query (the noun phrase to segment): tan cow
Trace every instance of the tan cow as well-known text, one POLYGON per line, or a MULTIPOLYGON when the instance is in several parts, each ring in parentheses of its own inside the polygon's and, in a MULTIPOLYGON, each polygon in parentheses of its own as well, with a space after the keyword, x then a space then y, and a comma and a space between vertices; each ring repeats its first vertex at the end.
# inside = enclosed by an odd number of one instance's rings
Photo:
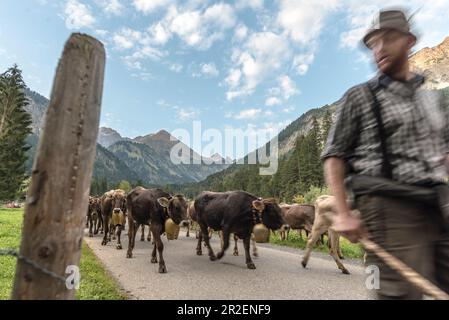
POLYGON ((339 241, 340 235, 330 228, 333 222, 334 215, 336 214, 335 205, 335 200, 334 196, 325 195, 318 197, 315 203, 315 221, 314 221, 311 234, 308 240, 305 254, 302 260, 302 266, 305 268, 308 262, 312 250, 315 244, 322 234, 327 231, 330 245, 330 254, 334 259, 339 269, 345 274, 349 274, 349 272, 340 260, 341 250, 339 241))

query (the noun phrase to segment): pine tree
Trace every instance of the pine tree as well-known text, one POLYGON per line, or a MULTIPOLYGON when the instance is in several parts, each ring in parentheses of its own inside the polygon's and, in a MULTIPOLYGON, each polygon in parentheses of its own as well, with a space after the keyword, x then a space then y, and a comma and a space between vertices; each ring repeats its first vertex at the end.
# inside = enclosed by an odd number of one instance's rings
POLYGON ((26 138, 31 132, 31 117, 24 109, 28 102, 24 92, 25 87, 21 72, 16 65, 0 75, 0 200, 15 200, 23 182, 26 178, 26 170, 25 166, 27 158, 26 152, 29 148, 26 143, 26 138))
POLYGON ((325 143, 326 143, 330 128, 331 128, 332 124, 332 114, 330 110, 328 109, 325 114, 323 120, 322 137, 323 147, 325 143))

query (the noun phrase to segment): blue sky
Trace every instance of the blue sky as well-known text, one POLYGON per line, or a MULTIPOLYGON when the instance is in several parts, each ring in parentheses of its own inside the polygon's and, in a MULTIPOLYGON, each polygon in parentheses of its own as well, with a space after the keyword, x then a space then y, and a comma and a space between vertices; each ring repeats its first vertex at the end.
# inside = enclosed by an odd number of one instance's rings
POLYGON ((261 127, 276 133, 307 110, 337 101, 349 87, 370 77, 374 71, 367 53, 358 44, 375 11, 384 6, 405 5, 412 11, 421 8, 415 17, 415 23, 421 36, 417 49, 438 44, 449 34, 449 1, 390 1, 326 0, 322 1, 288 0, 271 1, 255 0, 243 1, 107 0, 0 0, 0 70, 4 70, 16 62, 23 71, 26 83, 31 89, 49 97, 54 74, 64 43, 72 32, 80 31, 95 36, 104 43, 107 51, 107 61, 101 120, 101 125, 114 128, 124 136, 131 137, 156 132, 160 130, 192 129, 192 121, 200 120, 203 129, 213 128, 222 131, 229 127, 254 130, 261 127))

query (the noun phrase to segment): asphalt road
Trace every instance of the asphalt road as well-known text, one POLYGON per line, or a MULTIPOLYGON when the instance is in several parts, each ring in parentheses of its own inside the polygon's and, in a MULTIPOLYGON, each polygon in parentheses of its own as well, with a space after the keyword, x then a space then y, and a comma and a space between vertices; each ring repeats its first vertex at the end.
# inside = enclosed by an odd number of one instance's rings
MULTIPOLYGON (((365 287, 365 274, 361 262, 347 259, 343 262, 352 274, 348 275, 342 274, 329 255, 313 252, 306 270, 300 264, 303 253, 301 250, 268 244, 258 244, 259 257, 253 258, 257 270, 251 270, 246 268, 242 241, 239 241, 240 256, 232 256, 233 243, 220 261, 210 261, 205 247, 202 256, 196 256, 196 241, 194 233, 188 239, 181 230, 178 240, 168 241, 164 235, 164 257, 168 273, 158 274, 158 264, 150 263, 152 246, 148 241, 140 242, 140 228, 133 253, 133 258, 127 260, 126 253, 128 242, 127 231, 122 233, 123 250, 116 250, 114 240, 106 246, 101 246, 101 234, 89 239, 86 232, 85 240, 112 275, 132 299, 197 299, 201 300, 212 299, 234 300, 243 299, 255 300, 260 299, 300 300, 315 299, 323 300, 330 299, 369 299, 369 294, 365 287)), ((211 243, 216 254, 220 246, 218 235, 214 235, 211 243)))

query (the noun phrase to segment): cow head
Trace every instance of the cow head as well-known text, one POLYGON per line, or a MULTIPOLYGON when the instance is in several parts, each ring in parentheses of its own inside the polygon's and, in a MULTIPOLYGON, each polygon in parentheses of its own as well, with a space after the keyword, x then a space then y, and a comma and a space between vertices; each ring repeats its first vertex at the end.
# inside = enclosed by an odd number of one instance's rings
POLYGON ((124 213, 126 209, 126 197, 125 192, 124 192, 120 190, 116 190, 116 191, 112 193, 112 197, 111 204, 113 212, 114 213, 118 214, 119 213, 124 213))
POLYGON ((271 199, 260 199, 252 201, 252 207, 261 213, 263 224, 270 229, 277 230, 284 226, 289 227, 285 223, 281 211, 281 209, 275 199, 269 198, 271 199))
POLYGON ((166 197, 161 197, 157 199, 158 203, 163 207, 166 208, 167 212, 169 216, 175 223, 179 225, 182 222, 184 226, 188 222, 187 211, 187 203, 183 195, 176 195, 168 198, 166 197))
POLYGON ((99 216, 101 209, 101 201, 99 198, 91 197, 89 199, 89 212, 93 218, 99 216))

